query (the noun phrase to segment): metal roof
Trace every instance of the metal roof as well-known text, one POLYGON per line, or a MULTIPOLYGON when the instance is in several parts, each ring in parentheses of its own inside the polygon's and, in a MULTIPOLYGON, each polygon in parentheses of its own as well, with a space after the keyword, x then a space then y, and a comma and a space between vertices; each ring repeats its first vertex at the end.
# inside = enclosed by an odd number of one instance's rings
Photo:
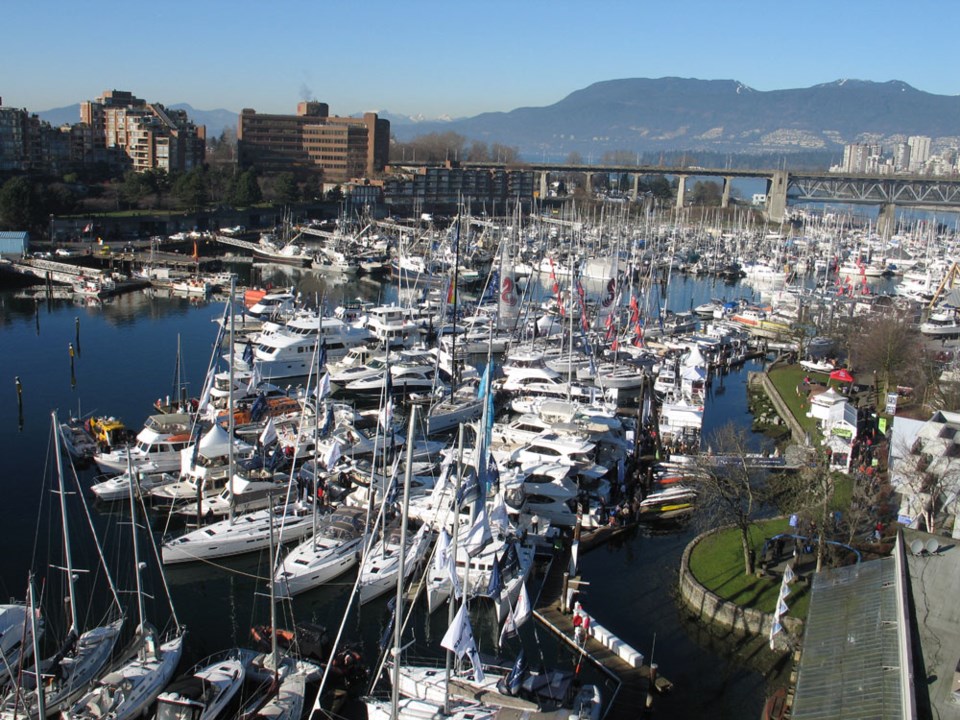
POLYGON ((811 599, 798 674, 796 692, 791 717, 795 720, 846 718, 869 718, 877 720, 914 717, 912 695, 903 679, 911 676, 908 646, 900 635, 908 632, 897 595, 905 589, 894 556, 827 571, 814 575, 811 599))

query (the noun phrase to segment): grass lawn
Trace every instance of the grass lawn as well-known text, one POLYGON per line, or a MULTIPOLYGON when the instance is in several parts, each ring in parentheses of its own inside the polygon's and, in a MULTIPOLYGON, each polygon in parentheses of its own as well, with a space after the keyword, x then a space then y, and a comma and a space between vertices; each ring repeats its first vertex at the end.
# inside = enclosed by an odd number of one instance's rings
MULTIPOLYGON (((819 438, 819 431, 817 421, 813 418, 809 418, 806 414, 810 408, 806 397, 798 396, 796 388, 809 373, 798 365, 774 367, 769 373, 769 378, 785 403, 802 428, 810 433, 811 438, 819 438)), ((819 375, 811 379, 820 380, 826 377, 819 375)))
MULTIPOLYGON (((779 578, 760 577, 745 574, 739 531, 734 527, 713 534, 698 543, 690 556, 690 569, 695 578, 706 588, 726 600, 771 614, 775 609, 781 583, 779 578)), ((786 517, 757 523, 751 530, 751 544, 759 559, 765 539, 792 530, 786 517)), ((786 599, 790 609, 788 615, 802 619, 806 617, 809 601, 807 585, 803 583, 794 583, 791 595, 786 599)))

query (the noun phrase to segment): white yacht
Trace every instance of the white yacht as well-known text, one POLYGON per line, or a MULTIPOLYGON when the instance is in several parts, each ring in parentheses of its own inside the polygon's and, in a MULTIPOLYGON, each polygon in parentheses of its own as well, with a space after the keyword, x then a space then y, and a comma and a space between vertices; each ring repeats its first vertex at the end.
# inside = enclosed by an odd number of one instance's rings
MULTIPOLYGON (((371 601, 396 587, 399 570, 399 555, 401 546, 400 527, 387 529, 386 537, 379 540, 364 557, 360 570, 359 591, 360 602, 365 603, 371 601)), ((414 533, 410 533, 406 539, 406 548, 404 560, 404 579, 408 579, 425 557, 433 538, 428 526, 424 524, 414 533)))
MULTIPOLYGON (((193 419, 191 415, 184 413, 155 414, 148 418, 143 429, 138 433, 135 445, 129 449, 129 463, 135 470, 148 465, 155 472, 174 472, 180 469, 180 452, 190 445, 193 419)), ((128 467, 128 448, 121 448, 98 453, 93 458, 102 473, 123 473, 128 467)))
POLYGON ((352 326, 338 319, 319 316, 315 314, 301 314, 275 330, 262 332, 255 337, 255 344, 235 346, 234 365, 242 370, 259 369, 261 378, 267 379, 308 376, 316 360, 315 354, 318 342, 325 346, 327 361, 343 358, 349 349, 364 344, 371 337, 368 330, 352 326))

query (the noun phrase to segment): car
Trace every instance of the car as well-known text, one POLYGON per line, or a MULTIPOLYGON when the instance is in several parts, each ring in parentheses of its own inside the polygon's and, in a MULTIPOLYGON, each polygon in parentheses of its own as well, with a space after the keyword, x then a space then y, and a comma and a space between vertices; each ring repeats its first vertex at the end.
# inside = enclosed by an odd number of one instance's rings
POLYGON ((70 257, 74 255, 74 252, 63 248, 57 248, 55 251, 55 255, 63 257, 70 257))

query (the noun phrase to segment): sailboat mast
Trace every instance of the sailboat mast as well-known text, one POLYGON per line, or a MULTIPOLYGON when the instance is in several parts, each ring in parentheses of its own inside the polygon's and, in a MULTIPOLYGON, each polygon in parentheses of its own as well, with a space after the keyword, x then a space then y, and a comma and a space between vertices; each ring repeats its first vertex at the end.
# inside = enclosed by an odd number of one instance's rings
POLYGON ((56 464, 58 476, 59 492, 65 559, 68 587, 68 597, 69 611, 71 622, 70 630, 79 632, 79 624, 75 602, 74 570, 73 565, 66 502, 66 494, 60 442, 60 428, 56 411, 52 411, 56 464))
POLYGON ((138 618, 138 630, 143 630, 145 613, 144 608, 138 533, 137 528, 137 517, 134 486, 137 482, 132 467, 129 448, 127 448, 128 493, 130 504, 132 540, 132 544, 134 560, 138 618))
MULTIPOLYGON (((232 525, 235 516, 234 481, 235 464, 234 453, 234 439, 235 427, 234 404, 235 383, 234 364, 235 329, 234 296, 235 298, 236 279, 235 275, 231 275, 229 304, 230 308, 230 323, 229 364, 229 375, 228 384, 229 388, 228 403, 228 475, 229 497, 229 520, 232 525)), ((251 357, 251 376, 253 377, 255 365, 255 358, 251 357)))
POLYGON ((272 579, 272 574, 274 573, 277 559, 275 555, 273 497, 271 494, 270 499, 270 508, 268 512, 269 518, 269 551, 271 579, 269 583, 270 589, 270 615, 271 637, 271 654, 273 663, 274 677, 274 682, 277 682, 279 675, 279 661, 277 635, 276 598, 275 584, 272 579))
MULTIPOLYGON (((41 668, 41 659, 38 630, 36 601, 34 580, 34 576, 31 571, 28 578, 28 589, 30 620, 32 650, 34 658, 36 677, 42 679, 41 668)), ((37 718, 46 718, 46 694, 42 689, 36 693, 38 713, 37 718)))
MULTIPOLYGON (((448 627, 452 625, 455 615, 456 593, 455 580, 460 520, 460 514, 457 500, 460 492, 462 480, 464 433, 464 425, 460 422, 458 438, 457 463, 457 480, 452 505, 454 513, 452 538, 449 550, 451 554, 453 565, 453 577, 451 577, 451 596, 448 606, 448 627)), ((444 713, 448 715, 450 711, 449 698, 449 687, 452 671, 452 651, 447 649, 445 655, 444 713)))
POLYGON ((394 631, 394 658, 392 688, 392 718, 398 718, 400 658, 400 651, 403 611, 403 598, 406 556, 406 547, 408 527, 409 493, 412 475, 413 457, 413 440, 416 427, 416 420, 418 405, 414 403, 410 407, 410 414, 407 437, 407 443, 406 466, 404 476, 403 502, 401 518, 401 529, 398 562, 398 576, 397 580, 394 631))

